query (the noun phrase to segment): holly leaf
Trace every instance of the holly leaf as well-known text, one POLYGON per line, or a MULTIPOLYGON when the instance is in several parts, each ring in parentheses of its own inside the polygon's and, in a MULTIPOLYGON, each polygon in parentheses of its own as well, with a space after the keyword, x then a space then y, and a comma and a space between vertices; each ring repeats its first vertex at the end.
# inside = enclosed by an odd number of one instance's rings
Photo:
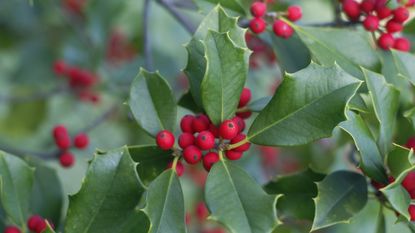
POLYGON ((205 54, 207 62, 206 72, 201 85, 202 102, 205 110, 213 123, 217 125, 225 120, 233 117, 238 106, 240 95, 244 86, 248 70, 248 63, 247 54, 249 54, 249 50, 237 46, 230 38, 228 33, 220 33, 213 31, 209 31, 203 43, 205 47, 205 54))
POLYGON ((237 24, 237 18, 228 16, 221 6, 218 5, 212 9, 208 15, 203 19, 190 42, 186 46, 188 54, 188 59, 186 67, 183 72, 188 76, 190 87, 190 91, 197 106, 203 107, 200 87, 206 71, 206 65, 205 48, 201 40, 204 40, 208 34, 209 29, 222 33, 228 32, 231 39, 236 45, 242 48, 246 48, 245 37, 246 29, 240 28, 237 24))
POLYGON ((168 163, 173 160, 172 153, 174 152, 170 150, 166 151, 161 149, 155 145, 140 145, 138 146, 132 146, 128 147, 129 152, 133 160, 138 163, 137 170, 140 178, 145 185, 147 185, 151 182, 165 170, 166 170, 168 163))
POLYGON ((148 133, 153 136, 157 135, 158 132, 165 130, 173 131, 176 122, 177 108, 175 98, 167 81, 158 73, 151 73, 141 68, 140 72, 134 80, 131 87, 130 96, 128 103, 133 114, 139 125, 148 133))
POLYGON ((393 57, 395 62, 394 63, 399 74, 409 80, 412 84, 413 85, 415 85, 415 68, 413 65, 415 62, 415 57, 413 54, 405 52, 395 51, 396 50, 392 51, 393 57))
POLYGON ((399 96, 400 92, 392 85, 387 83, 382 75, 377 74, 369 70, 363 69, 364 74, 370 97, 371 97, 375 112, 377 118, 379 123, 379 137, 377 140, 378 146, 382 155, 385 156, 391 150, 393 137, 394 129, 396 122, 396 117, 399 105, 399 96))
POLYGON ((394 144, 392 151, 387 155, 387 164, 392 176, 397 177, 404 172, 412 167, 414 163, 413 158, 413 152, 408 149, 403 147, 399 145, 394 144))
POLYGON ((354 110, 359 112, 368 113, 369 111, 367 106, 364 100, 360 94, 355 94, 348 104, 348 108, 351 110, 354 110))
POLYGON ((144 190, 136 171, 136 164, 131 158, 126 147, 122 147, 102 154, 96 154, 91 162, 81 188, 79 192, 69 198, 69 205, 66 222, 64 227, 66 233, 77 233, 82 232, 95 233, 109 233, 120 232, 119 229, 123 228, 125 224, 129 224, 129 218, 136 214, 135 209, 144 190))
POLYGON ((183 94, 179 100, 178 103, 178 105, 191 111, 195 113, 199 113, 203 111, 197 104, 194 99, 191 93, 192 92, 188 92, 184 94, 183 94))
POLYGON ((363 76, 361 66, 371 70, 378 70, 380 62, 377 54, 373 47, 371 46, 366 32, 356 30, 314 27, 301 27, 290 23, 294 28, 301 39, 311 52, 313 59, 319 63, 319 64, 328 66, 336 63, 346 71, 352 75, 363 80, 363 76))
POLYGON ((371 178, 381 183, 387 183, 387 178, 386 171, 384 167, 383 159, 380 151, 372 134, 370 130, 360 115, 358 115, 352 112, 348 112, 348 120, 341 123, 339 126, 350 135, 353 139, 357 148, 360 153, 361 161, 361 167, 365 174, 367 174, 371 178))
POLYGON ((321 182, 317 184, 318 188, 318 196, 314 199, 316 207, 315 216, 311 232, 313 231, 340 223, 348 223, 353 216, 363 209, 367 202, 367 197, 368 193, 366 179, 361 175, 353 172, 345 171, 338 171, 329 175, 321 182))
POLYGON ((182 189, 180 182, 176 174, 172 169, 168 169, 159 176, 150 184, 146 197, 146 206, 143 210, 150 219, 151 225, 148 233, 181 233, 186 232, 185 223, 185 216, 184 201, 182 189))
POLYGON ((273 195, 269 195, 264 192, 260 185, 255 182, 245 171, 229 162, 222 160, 214 165, 207 178, 205 189, 205 199, 211 214, 210 218, 220 222, 226 226, 230 233, 270 233, 277 224, 276 208, 275 208, 277 197, 273 195))
POLYGON ((330 136, 334 127, 339 123, 345 119, 344 108, 354 94, 362 82, 354 78, 337 66, 329 67, 325 67, 312 63, 307 68, 293 74, 286 74, 284 80, 278 90, 269 103, 254 121, 248 132, 248 138, 252 143, 271 146, 290 146, 306 144, 312 141, 322 138, 330 136))
POLYGON ((0 196, 1 206, 13 225, 26 226, 26 221, 29 216, 30 201, 34 176, 34 169, 28 166, 24 161, 17 157, 2 151, 0 151, 0 196))
POLYGON ((252 2, 249 0, 204 0, 206 1, 217 4, 219 4, 224 7, 237 12, 243 15, 247 15, 249 12, 249 7, 252 2))
POLYGON ((300 173, 282 177, 278 177, 276 181, 272 181, 265 186, 265 190, 269 193, 274 194, 283 194, 283 196, 279 198, 277 207, 279 218, 284 220, 288 218, 313 220, 315 209, 313 198, 317 196, 317 186, 315 182, 321 181, 324 177, 324 175, 315 172, 309 169, 300 173))
POLYGON ((33 190, 31 193, 31 204, 30 208, 32 213, 37 214, 54 223, 57 227, 61 219, 61 215, 63 207, 63 198, 64 196, 60 180, 56 172, 56 170, 46 165, 40 160, 33 157, 27 157, 26 160, 29 165, 35 168, 33 190))
POLYGON ((405 112, 404 111, 404 116, 411 122, 414 129, 415 129, 415 107, 413 108, 412 108, 409 110, 405 112))

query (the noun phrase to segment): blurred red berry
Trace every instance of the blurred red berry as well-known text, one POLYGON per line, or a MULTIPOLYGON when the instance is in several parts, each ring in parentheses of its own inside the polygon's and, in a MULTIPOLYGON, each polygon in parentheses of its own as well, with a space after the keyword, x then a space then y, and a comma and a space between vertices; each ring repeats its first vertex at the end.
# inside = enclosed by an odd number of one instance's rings
POLYGON ((273 25, 273 30, 276 36, 281 37, 285 39, 291 37, 294 32, 293 28, 285 22, 281 20, 276 20, 273 25))
POLYGON ((409 18, 410 14, 407 8, 402 6, 400 7, 399 7, 394 10, 393 11, 393 20, 397 22, 402 23, 406 21, 409 18))
POLYGON ((235 137, 239 133, 239 129, 236 123, 232 120, 226 120, 220 125, 219 130, 219 134, 221 138, 229 140, 235 137))
POLYGON ((287 18, 292 21, 297 21, 302 18, 302 10, 300 6, 292 5, 294 6, 289 6, 287 10, 287 18))
POLYGON ((248 112, 242 112, 236 113, 237 116, 243 119, 245 119, 249 118, 252 114, 252 112, 250 111, 246 111, 248 112))
POLYGON ((186 162, 190 164, 194 164, 198 163, 201 159, 202 157, 202 153, 200 149, 197 147, 192 145, 190 146, 189 146, 183 150, 183 157, 186 162))
MULTIPOLYGON (((246 139, 246 135, 244 134, 238 134, 237 136, 233 138, 230 142, 230 144, 235 144, 242 141, 246 139)), ((249 149, 251 145, 249 142, 246 143, 238 147, 233 149, 235 151, 240 152, 244 152, 248 150, 249 150, 249 149)))
POLYGON ((195 118, 194 116, 190 115, 186 115, 181 119, 180 126, 182 131, 188 133, 193 133, 192 123, 195 118))
POLYGON ((199 221, 201 222, 205 221, 208 216, 209 216, 209 212, 204 202, 199 202, 196 206, 196 215, 199 221))
POLYGON ((239 132, 243 132, 245 128, 245 122, 241 117, 237 116, 236 116, 233 118, 232 119, 236 124, 238 126, 239 132))
POLYGON ((376 13, 379 19, 381 20, 387 18, 392 15, 392 10, 388 7, 386 6, 385 6, 378 8, 376 11, 376 13))
POLYGON ((403 26, 402 24, 392 20, 391 20, 387 22, 386 27, 387 32, 392 33, 394 33, 399 32, 403 30, 403 26))
POLYGON ((369 14, 363 22, 363 25, 366 30, 371 32, 376 31, 379 27, 379 20, 376 16, 370 15, 369 14))
POLYGON ((248 88, 243 88, 242 92, 241 93, 239 102, 238 107, 243 107, 247 105, 251 99, 252 93, 251 95, 251 90, 248 88))
POLYGON ((68 67, 66 63, 64 61, 60 60, 59 60, 55 62, 53 66, 53 69, 56 75, 65 75, 67 72, 68 67))
POLYGON ((367 14, 371 13, 375 8, 375 5, 376 1, 374 0, 363 0, 360 4, 360 9, 367 14))
POLYGON ((229 150, 225 152, 226 157, 230 160, 238 160, 242 157, 243 153, 242 152, 238 152, 233 150, 229 150))
POLYGON ((202 115, 198 115, 193 119, 192 124, 193 133, 194 132, 201 132, 209 129, 209 125, 210 123, 209 119, 206 115, 200 114, 202 115))
POLYGON ((62 167, 67 168, 72 167, 75 161, 75 159, 74 155, 69 152, 65 152, 61 154, 59 158, 60 163, 62 167))
POLYGON ((4 230, 3 232, 6 233, 21 233, 20 229, 18 227, 14 226, 7 226, 4 230))
POLYGON ((266 23, 264 19, 260 18, 254 18, 250 20, 249 26, 252 32, 259 34, 265 31, 266 27, 266 23))
POLYGON ((349 17, 349 19, 354 21, 358 20, 361 14, 360 6, 358 2, 353 0, 343 0, 342 5, 343 10, 345 14, 349 17))
POLYGON ((194 145, 195 141, 195 136, 194 138, 193 134, 184 132, 179 136, 178 143, 181 148, 184 149, 189 146, 192 145, 194 145))
POLYGON ((267 10, 267 7, 265 3, 261 2, 257 1, 259 2, 255 2, 251 5, 250 10, 251 14, 255 17, 260 17, 264 16, 267 10))
POLYGON ((175 138, 173 134, 169 131, 167 130, 163 130, 158 133, 156 137, 156 142, 159 147, 164 150, 169 150, 174 146, 175 138))
POLYGON ((220 160, 219 155, 215 152, 208 152, 203 158, 203 165, 206 171, 210 171, 211 167, 217 162, 220 160))
MULTIPOLYGON (((184 165, 180 162, 182 161, 177 161, 176 166, 175 172, 176 172, 179 177, 181 177, 184 173, 184 165)), ((172 169, 173 165, 173 161, 169 163, 167 167, 167 168, 172 169)))
POLYGON ((407 38, 401 37, 400 38, 396 38, 394 44, 394 48, 401 51, 408 52, 411 50, 411 43, 407 38))
POLYGON ((415 221, 415 205, 413 205, 411 204, 408 209, 408 213, 409 211, 411 221, 415 221))
POLYGON ((74 141, 74 145, 79 149, 84 149, 88 146, 89 142, 89 136, 88 138, 87 134, 83 133, 79 133, 79 134, 75 136, 74 141))
POLYGON ((394 46, 395 41, 394 37, 391 34, 387 33, 383 33, 378 39, 378 43, 379 47, 385 50, 388 50, 394 46))
POLYGON ((215 145, 215 138, 213 134, 209 131, 203 131, 199 133, 196 138, 195 143, 201 150, 207 150, 212 149, 215 145))

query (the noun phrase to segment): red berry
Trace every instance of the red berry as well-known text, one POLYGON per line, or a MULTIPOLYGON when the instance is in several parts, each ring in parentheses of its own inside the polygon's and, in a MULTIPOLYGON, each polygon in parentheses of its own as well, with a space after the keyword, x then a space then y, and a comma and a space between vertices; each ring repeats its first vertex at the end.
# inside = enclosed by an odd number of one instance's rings
POLYGON ((213 134, 215 138, 219 138, 219 131, 218 127, 216 127, 212 122, 209 126, 209 131, 213 134))
POLYGON ((156 137, 156 142, 159 147, 164 150, 168 150, 172 148, 174 144, 175 140, 175 138, 173 134, 169 131, 167 130, 163 130, 158 133, 156 137))
MULTIPOLYGON (((249 150, 251 144, 248 142, 238 147, 233 149, 235 151, 240 152, 244 152, 248 150, 249 150)), ((231 143, 229 144, 235 144, 241 141, 246 139, 246 135, 244 134, 239 134, 229 142, 231 143)))
POLYGON ((354 21, 359 19, 361 12, 359 3, 353 0, 344 0, 342 3, 343 10, 344 12, 349 18, 350 19, 354 21))
POLYGON ((208 216, 209 216, 209 212, 205 204, 206 203, 200 202, 199 202, 196 207, 196 215, 199 221, 201 222, 205 221, 208 216))
POLYGON ((393 20, 397 22, 403 23, 404 22, 409 18, 410 14, 407 8, 405 7, 397 7, 393 12, 393 20))
POLYGON ((42 233, 47 227, 46 221, 45 220, 41 220, 43 221, 39 222, 37 226, 36 225, 35 233, 42 233))
POLYGON ((376 11, 378 18, 382 20, 383 19, 387 18, 392 15, 392 11, 389 7, 385 6, 378 8, 376 11))
POLYGON ((394 39, 392 35, 388 33, 383 33, 378 39, 378 43, 379 47, 385 50, 388 50, 394 46, 395 39, 394 39))
POLYGON ((276 20, 273 25, 273 30, 276 36, 281 37, 285 39, 291 37, 294 32, 293 28, 285 22, 281 20, 276 20))
POLYGON ((387 32, 392 33, 394 33, 399 32, 403 30, 403 25, 400 23, 396 22, 392 20, 391 20, 386 24, 386 28, 387 32))
POLYGON ((415 150, 415 135, 414 137, 410 137, 407 141, 406 143, 406 147, 409 149, 411 149, 415 150))
POLYGON ((408 209, 409 215, 410 213, 411 221, 415 221, 415 205, 410 205, 408 209))
POLYGON ((186 133, 183 133, 179 136, 178 143, 181 148, 184 149, 189 146, 192 145, 194 145, 195 139, 193 135, 193 134, 184 132, 186 133))
POLYGON ((196 116, 194 120, 192 122, 192 128, 194 132, 201 132, 209 129, 209 125, 210 123, 209 118, 205 115, 201 114, 201 115, 196 116))
POLYGON ((193 133, 192 123, 195 118, 194 116, 190 115, 186 115, 181 119, 180 126, 182 131, 185 132, 189 133, 193 133))
MULTIPOLYGON (((177 161, 176 165, 176 169, 175 170, 178 176, 181 177, 183 175, 184 171, 184 167, 182 163, 180 162, 182 161, 177 161)), ((170 169, 172 168, 173 164, 173 162, 170 162, 167 167, 170 169)))
POLYGON ((226 157, 230 160, 239 160, 242 156, 243 153, 242 152, 238 152, 233 150, 229 150, 225 152, 226 157))
POLYGON ((60 155, 59 160, 62 167, 67 168, 71 167, 74 163, 75 161, 75 157, 69 152, 64 152, 64 153, 60 155))
POLYGON ((414 191, 415 189, 415 172, 409 172, 402 182, 402 186, 408 191, 414 191))
POLYGON ((251 31, 257 34, 264 32, 266 28, 266 23, 264 19, 260 18, 254 18, 250 21, 249 26, 251 30, 251 31))
POLYGON ((236 116, 233 118, 232 119, 236 124, 238 126, 239 132, 240 132, 244 131, 245 127, 245 122, 241 117, 237 116, 236 116))
POLYGON ((43 227, 47 227, 46 226, 45 220, 40 216, 38 215, 34 215, 30 217, 27 222, 27 226, 29 230, 34 232, 38 232, 40 233, 39 229, 43 230, 42 226, 43 227))
POLYGON ((219 130, 219 134, 221 138, 229 140, 233 138, 238 135, 239 130, 238 126, 236 124, 233 120, 226 120, 220 125, 219 130))
POLYGON ((197 135, 195 143, 201 150, 207 150, 212 149, 215 145, 215 138, 213 134, 209 131, 202 131, 197 135))
POLYGON ((53 69, 56 75, 65 75, 67 73, 68 67, 66 63, 63 61, 59 60, 55 62, 53 66, 53 69))
POLYGON ((201 159, 202 157, 202 153, 200 149, 197 147, 192 145, 183 150, 183 156, 186 162, 190 164, 194 164, 198 163, 201 159))
POLYGON ((394 47, 395 49, 406 52, 410 51, 411 47, 411 43, 407 38, 401 37, 402 38, 398 38, 395 40, 394 47))
POLYGON ((287 18, 292 21, 297 21, 297 20, 301 19, 302 15, 302 10, 300 6, 292 5, 294 6, 289 6, 287 10, 287 18))
POLYGON ((363 22, 363 26, 364 26, 366 30, 371 32, 376 31, 379 27, 379 20, 376 16, 370 15, 369 14, 363 22))
POLYGON ((55 143, 60 149, 64 150, 68 149, 71 145, 71 140, 69 135, 65 126, 61 125, 58 125, 54 127, 53 132, 55 143))
POLYGON ((211 167, 217 162, 219 161, 219 155, 215 152, 208 152, 203 158, 203 165, 206 170, 206 171, 210 171, 211 167))
POLYGON ((251 95, 251 90, 248 88, 243 88, 242 92, 241 93, 239 102, 238 107, 243 107, 247 105, 251 99, 252 93, 251 95))
POLYGON ((56 125, 53 129, 53 135, 55 138, 64 137, 62 136, 67 136, 69 135, 67 130, 65 126, 63 125, 56 125))
POLYGON ((251 14, 255 17, 261 17, 265 15, 267 8, 266 4, 262 2, 255 2, 251 5, 250 10, 251 14))
POLYGON ((367 14, 368 14, 375 9, 375 2, 376 4, 375 0, 366 0, 362 1, 360 5, 360 9, 367 14))
POLYGON ((15 226, 9 226, 4 229, 4 233, 21 233, 20 229, 15 226))
POLYGON ((87 147, 89 143, 89 139, 87 135, 84 133, 79 133, 79 134, 75 136, 74 141, 75 148, 76 147, 80 149, 83 149, 87 147))
POLYGON ((250 111, 246 111, 248 112, 242 112, 236 113, 237 116, 243 119, 245 119, 249 118, 252 114, 252 112, 250 111))

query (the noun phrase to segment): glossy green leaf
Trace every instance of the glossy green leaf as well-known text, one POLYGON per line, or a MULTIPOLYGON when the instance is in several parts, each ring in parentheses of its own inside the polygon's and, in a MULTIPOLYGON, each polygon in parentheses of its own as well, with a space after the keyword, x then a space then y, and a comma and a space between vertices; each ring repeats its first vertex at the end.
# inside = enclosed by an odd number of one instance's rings
POLYGON ((219 4, 227 8, 237 12, 241 14, 246 15, 249 11, 249 7, 252 2, 249 0, 204 0, 206 1, 217 4, 219 4))
POLYGON ((149 227, 150 229, 150 224, 149 220, 147 216, 143 211, 139 210, 134 210, 136 211, 127 218, 129 219, 126 219, 126 223, 122 226, 120 228, 117 233, 148 233, 149 227))
POLYGON ((321 182, 317 184, 318 188, 318 195, 315 199, 316 210, 313 224, 312 231, 316 230, 340 223, 346 223, 366 205, 368 197, 367 198, 368 193, 366 179, 361 175, 353 172, 345 171, 338 171, 329 175, 321 182))
POLYGON ((61 183, 59 178, 56 172, 56 170, 44 164, 44 162, 40 160, 33 157, 28 157, 26 160, 30 166, 35 167, 35 175, 34 179, 33 190, 31 194, 31 198, 30 205, 31 213, 39 215, 47 219, 52 222, 57 227, 60 221, 63 208, 63 201, 64 196, 61 183))
POLYGON ((143 183, 147 185, 151 182, 158 176, 167 168, 167 164, 173 160, 172 153, 174 152, 170 150, 166 151, 161 149, 155 145, 140 145, 138 146, 134 146, 128 147, 129 152, 133 160, 138 163, 137 168, 138 173, 140 178, 143 182, 143 183))
MULTIPOLYGON (((379 190, 385 195, 385 196, 394 209, 408 220, 410 220, 410 216, 408 212, 408 208, 410 204, 411 200, 410 196, 408 192, 401 184, 402 182, 409 172, 415 170, 415 166, 413 166, 404 171, 396 178, 394 182, 385 187, 379 190)), ((412 151, 410 154, 412 155, 412 151)))
POLYGON ((17 157, 4 152, 0 151, 0 197, 1 205, 5 213, 13 224, 20 226, 25 226, 30 213, 29 214, 30 201, 34 176, 34 169, 28 166, 24 161, 17 157))
POLYGON ((146 197, 146 206, 143 210, 150 219, 151 225, 148 233, 182 233, 186 232, 185 223, 185 219, 184 198, 180 182, 176 174, 173 170, 169 169, 164 172, 152 182, 148 189, 146 197))
POLYGON ((250 53, 248 49, 239 47, 231 40, 228 33, 220 33, 213 31, 209 31, 206 38, 203 42, 205 47, 207 63, 206 72, 201 85, 202 103, 207 114, 213 123, 219 124, 225 120, 233 117, 238 106, 240 95, 244 86, 248 70, 248 62, 246 54, 250 53))
POLYGON ((374 48, 370 45, 367 33, 359 30, 351 30, 347 28, 344 29, 307 27, 293 26, 299 36, 311 52, 313 60, 317 60, 319 64, 326 65, 333 65, 335 62, 346 71, 352 75, 363 80, 363 75, 360 66, 364 67, 371 70, 377 70, 380 62, 377 54, 374 48))
POLYGON ((415 107, 405 112, 404 115, 412 124, 414 130, 415 128, 415 107))
POLYGON ((313 220, 315 209, 313 198, 317 196, 317 186, 315 182, 321 181, 324 177, 324 175, 315 172, 310 169, 294 175, 278 177, 276 181, 272 181, 265 186, 266 191, 271 194, 283 194, 283 196, 279 198, 277 206, 279 218, 283 220, 287 218, 313 220))
POLYGON ((130 98, 128 102, 131 110, 140 127, 142 128, 151 135, 155 136, 160 131, 165 129, 168 130, 173 131, 176 122, 177 108, 175 98, 169 85, 165 79, 163 79, 159 73, 151 73, 141 69, 139 73, 132 83, 130 94, 130 98))
POLYGON ((193 97, 191 93, 192 92, 188 92, 184 94, 183 94, 179 100, 178 103, 178 105, 191 111, 195 113, 199 113, 204 111, 198 106, 193 97))
POLYGON ((415 85, 415 68, 413 64, 415 63, 415 56, 412 54, 407 52, 393 51, 392 52, 395 61, 394 63, 399 73, 399 75, 401 75, 407 79, 413 84, 411 85, 415 85))
POLYGON ((293 74, 286 74, 285 79, 270 102, 258 116, 253 123, 249 130, 248 137, 250 141, 256 144, 275 146, 291 146, 305 144, 318 139, 330 136, 334 127, 339 123, 345 119, 344 108, 359 87, 361 82, 348 74, 337 66, 329 67, 323 67, 313 63, 305 69, 293 74))
POLYGON ((360 165, 365 174, 366 174, 373 179, 381 183, 387 183, 387 178, 386 171, 384 167, 383 159, 380 151, 377 145, 374 137, 366 124, 360 115, 358 115, 352 112, 348 112, 348 120, 341 123, 339 126, 350 135, 353 139, 355 143, 357 149, 360 153, 361 161, 360 165))
POLYGON ((397 177, 404 172, 412 167, 414 162, 412 161, 413 159, 413 153, 409 150, 408 149, 398 145, 394 145, 392 150, 387 156, 387 164, 392 176, 397 177))
POLYGON ((255 182, 245 171, 238 167, 227 161, 220 161, 213 166, 207 178, 205 189, 205 199, 208 207, 211 212, 210 218, 220 222, 226 226, 230 233, 270 233, 277 224, 276 208, 275 207, 277 197, 266 194, 260 185, 255 182))
POLYGON ((113 233, 118 232, 124 225, 129 223, 128 220, 130 216, 135 214, 135 209, 144 190, 136 171, 136 165, 130 156, 126 147, 100 154, 95 155, 89 167, 81 188, 79 192, 73 196, 71 196, 65 226, 65 233, 78 233, 82 232, 95 233, 113 233))
POLYGON ((350 101, 348 105, 348 107, 349 109, 365 113, 368 113, 369 111, 367 106, 364 100, 360 94, 357 94, 353 96, 353 97, 350 101))
POLYGON ((377 118, 379 122, 379 137, 377 140, 378 146, 384 158, 390 150, 391 150, 395 124, 396 122, 396 118, 399 105, 399 91, 392 85, 387 83, 383 76, 368 70, 363 70, 365 77, 366 83, 369 91, 377 118))
POLYGON ((251 102, 247 107, 250 111, 255 112, 261 112, 266 106, 271 101, 272 97, 265 97, 261 98, 251 102))
POLYGON ((206 38, 209 29, 219 32, 224 33, 228 32, 231 39, 235 44, 243 48, 246 48, 245 37, 246 29, 240 28, 237 24, 237 18, 228 16, 221 6, 217 6, 210 11, 210 12, 203 20, 192 38, 186 46, 188 54, 188 58, 186 67, 184 71, 188 77, 190 85, 190 91, 197 106, 202 107, 202 99, 200 91, 200 87, 206 71, 206 65, 205 48, 202 42, 200 41, 206 38))

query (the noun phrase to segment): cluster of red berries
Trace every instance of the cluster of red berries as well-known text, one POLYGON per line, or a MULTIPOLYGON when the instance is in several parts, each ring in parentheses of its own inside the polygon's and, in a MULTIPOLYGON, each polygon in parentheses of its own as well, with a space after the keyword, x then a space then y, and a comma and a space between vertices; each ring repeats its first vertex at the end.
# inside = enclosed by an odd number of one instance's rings
POLYGON ((411 47, 410 41, 404 37, 395 37, 394 34, 402 31, 404 27, 404 23, 409 19, 410 13, 407 8, 415 5, 415 1, 413 0, 408 1, 407 3, 392 9, 387 5, 388 1, 386 0, 364 0, 360 3, 355 0, 342 0, 342 7, 343 11, 351 21, 358 22, 363 18, 361 22, 366 30, 372 32, 379 32, 379 36, 377 40, 379 47, 385 50, 388 50, 392 48, 402 51, 409 51, 411 47))
MULTIPOLYGON (((53 131, 53 135, 55 143, 60 150, 60 154, 59 158, 60 162, 61 165, 66 168, 70 167, 74 164, 75 160, 74 156, 69 150, 72 146, 71 138, 68 132, 66 127, 63 125, 58 125, 54 127, 53 131)), ((88 146, 89 142, 89 139, 86 133, 78 133, 73 139, 73 146, 79 149, 84 149, 88 146)))
MULTIPOLYGON (((46 229, 47 225, 46 220, 40 216, 38 215, 34 215, 30 217, 27 222, 27 226, 30 231, 34 233, 41 233, 46 229)), ((9 226, 4 229, 3 233, 21 233, 21 231, 18 227, 14 226, 9 226)), ((53 229, 54 227, 53 225, 50 221, 49 223, 53 229)))
MULTIPOLYGON (((185 115, 181 120, 180 125, 182 132, 178 139, 178 144, 182 151, 183 159, 189 164, 194 165, 201 161, 206 170, 210 172, 211 166, 220 160, 218 150, 225 150, 225 156, 230 160, 237 160, 241 158, 243 153, 250 148, 250 143, 247 142, 235 148, 231 149, 226 148, 226 145, 239 143, 245 140, 247 136, 242 132, 245 128, 245 123, 243 119, 250 116, 251 112, 245 111, 231 119, 226 120, 218 126, 214 125, 210 120, 208 116, 201 114, 195 116, 191 115, 185 115), (228 140, 229 144, 225 144, 225 140, 228 140), (202 154, 204 150, 206 153, 202 154)), ((159 147, 164 150, 174 149, 175 140, 175 136, 169 130, 163 130, 158 133, 156 137, 156 142, 159 147)), ((245 107, 251 99, 251 93, 248 88, 244 88, 239 101, 239 108, 245 107)), ((179 161, 177 161, 176 168, 176 172, 180 177, 184 171, 184 165, 179 161)), ((168 165, 169 169, 173 166, 172 162, 168 165)))
POLYGON ((111 32, 107 47, 107 53, 106 55, 109 62, 113 64, 117 64, 120 62, 124 61, 128 61, 132 59, 136 53, 134 46, 128 41, 128 39, 124 33, 123 34, 121 30, 116 29, 111 32))
POLYGON ((69 11, 75 14, 81 15, 86 3, 86 0, 64 0, 63 2, 63 6, 69 11))
POLYGON ((97 75, 87 70, 77 67, 71 66, 63 61, 59 60, 53 64, 53 69, 56 75, 66 77, 70 87, 77 95, 80 100, 94 103, 98 103, 100 99, 99 95, 93 91, 94 86, 97 84, 99 79, 97 75))
MULTIPOLYGON (((264 18, 267 12, 267 7, 266 3, 262 2, 254 2, 251 6, 250 10, 252 15, 254 18, 250 21, 249 26, 253 32, 258 34, 264 32, 266 28, 267 24, 266 20, 264 18)), ((291 37, 294 32, 293 28, 287 23, 283 19, 277 19, 278 13, 274 15, 270 14, 274 21, 273 24, 273 30, 275 35, 279 37, 286 38, 284 39, 291 37)), ((298 6, 294 5, 288 7, 287 11, 282 13, 281 15, 286 17, 289 20, 294 22, 302 18, 302 9, 298 6)))

